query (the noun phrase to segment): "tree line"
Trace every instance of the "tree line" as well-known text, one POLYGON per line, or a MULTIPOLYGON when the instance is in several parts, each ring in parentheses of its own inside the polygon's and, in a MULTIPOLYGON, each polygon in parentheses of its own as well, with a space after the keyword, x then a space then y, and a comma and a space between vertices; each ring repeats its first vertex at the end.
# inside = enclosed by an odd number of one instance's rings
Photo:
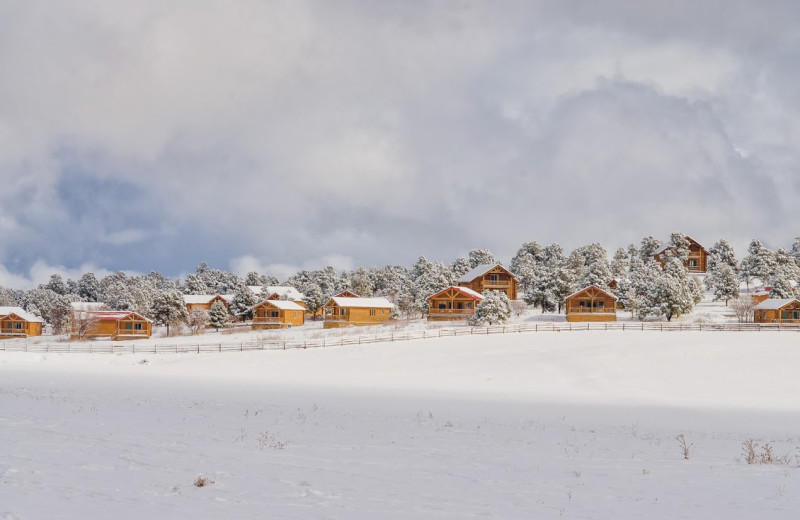
MULTIPOLYGON (((58 274, 51 275, 48 282, 30 290, 17 290, 0 287, 0 305, 21 307, 41 317, 58 333, 69 331, 72 301, 103 302, 109 309, 134 311, 162 325, 186 324, 195 329, 209 315, 192 317, 186 312, 183 294, 232 294, 230 313, 235 319, 248 319, 251 308, 259 302, 251 287, 292 286, 304 295, 304 303, 310 312, 316 313, 333 294, 347 289, 363 297, 384 296, 395 304, 398 313, 408 318, 420 317, 427 312, 427 297, 457 282, 460 277, 477 266, 497 263, 494 255, 487 249, 475 249, 451 262, 430 261, 422 255, 412 266, 392 265, 338 271, 330 266, 316 270, 301 270, 282 282, 267 274, 251 272, 244 276, 212 268, 204 262, 183 279, 167 277, 156 271, 143 275, 129 275, 121 271, 98 279, 92 272, 84 273, 78 280, 64 279, 58 274)), ((613 293, 636 318, 664 317, 668 320, 690 311, 700 300, 705 289, 712 292, 716 300, 728 301, 738 297, 741 282, 749 289, 757 282, 772 287, 771 298, 791 298, 800 279, 800 236, 789 248, 769 249, 753 238, 743 259, 738 260, 730 244, 723 238, 710 247, 704 288, 699 278, 687 274, 686 263, 689 253, 689 241, 681 232, 671 233, 663 255, 664 267, 652 256, 663 245, 650 235, 611 254, 598 242, 582 246, 567 254, 559 244, 542 245, 535 241, 523 243, 507 267, 518 278, 520 294, 525 303, 546 312, 562 312, 567 296, 589 285, 596 285, 613 293)), ((213 326, 225 324, 217 308, 213 326)))

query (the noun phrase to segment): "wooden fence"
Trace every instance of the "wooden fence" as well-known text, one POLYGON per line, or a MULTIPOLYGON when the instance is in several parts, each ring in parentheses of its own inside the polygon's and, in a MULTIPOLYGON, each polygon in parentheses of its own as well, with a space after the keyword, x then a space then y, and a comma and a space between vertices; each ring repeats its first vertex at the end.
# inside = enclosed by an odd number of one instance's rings
POLYGON ((186 344, 146 344, 142 343, 100 344, 90 342, 71 342, 37 343, 20 339, 0 341, 0 351, 51 353, 105 353, 109 354, 138 353, 160 354, 165 353, 192 353, 319 348, 448 337, 471 335, 483 335, 517 333, 614 330, 619 331, 725 331, 748 332, 774 331, 779 332, 800 332, 800 324, 721 323, 711 324, 691 324, 660 322, 603 322, 571 323, 565 322, 549 323, 529 323, 480 327, 446 328, 380 333, 365 335, 348 335, 337 337, 303 340, 263 340, 186 344))

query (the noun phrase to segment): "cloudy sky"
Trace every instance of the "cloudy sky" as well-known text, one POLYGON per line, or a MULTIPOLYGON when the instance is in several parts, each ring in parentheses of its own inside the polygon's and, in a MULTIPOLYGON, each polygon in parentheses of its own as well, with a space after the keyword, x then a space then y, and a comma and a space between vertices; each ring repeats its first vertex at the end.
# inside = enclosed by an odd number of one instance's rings
POLYGON ((661 238, 678 229, 709 245, 724 236, 741 248, 754 236, 772 247, 788 247, 797 234, 800 187, 800 5, 792 1, 684 0, 657 2, 613 1, 427 2, 208 0, 0 1, 0 286, 30 285, 53 272, 158 271, 174 276, 191 271, 203 260, 220 269, 282 273, 301 267, 410 264, 420 255, 447 262, 473 248, 489 248, 506 261, 524 241, 560 242, 567 250, 593 241, 612 249, 651 235, 661 238))

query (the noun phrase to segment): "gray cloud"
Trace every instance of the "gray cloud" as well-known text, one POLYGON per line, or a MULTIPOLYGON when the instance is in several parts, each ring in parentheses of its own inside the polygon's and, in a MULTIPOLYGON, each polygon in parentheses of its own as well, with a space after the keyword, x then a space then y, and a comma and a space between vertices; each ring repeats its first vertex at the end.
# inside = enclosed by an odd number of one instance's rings
POLYGON ((420 254, 448 260, 474 247, 488 247, 510 256, 523 240, 561 241, 567 248, 599 240, 611 248, 678 229, 709 243, 723 236, 741 245, 754 236, 785 246, 796 233, 787 218, 800 189, 797 180, 799 126, 796 8, 792 3, 735 3, 705 2, 670 4, 531 2, 441 4, 425 2, 197 2, 171 1, 59 3, 31 2, 0 9, 0 174, 1 231, 31 237, 25 244, 0 244, 0 262, 11 272, 26 273, 37 260, 72 267, 87 263, 109 268, 182 273, 204 260, 223 268, 236 265, 311 265, 328 257, 350 258, 356 264, 410 263, 420 254))

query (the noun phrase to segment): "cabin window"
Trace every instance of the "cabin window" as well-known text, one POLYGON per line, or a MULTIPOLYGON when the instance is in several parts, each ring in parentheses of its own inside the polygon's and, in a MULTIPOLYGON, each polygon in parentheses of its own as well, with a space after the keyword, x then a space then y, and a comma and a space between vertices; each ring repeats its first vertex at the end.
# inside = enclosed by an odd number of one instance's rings
POLYGON ((370 314, 368 315, 372 316, 376 316, 376 309, 370 309, 370 314))
POLYGON ((143 330, 143 324, 141 323, 135 323, 134 326, 134 330, 139 330, 139 331, 143 330))
POLYGON ((579 301, 579 305, 581 308, 585 307, 587 302, 586 302, 582 300, 579 301))
POLYGON ((698 264, 697 260, 689 260, 689 267, 697 267, 698 265, 698 264))
POLYGON ((490 274, 489 276, 489 280, 493 282, 497 282, 499 279, 499 275, 497 274, 490 274))
POLYGON ((456 302, 456 308, 460 310, 464 308, 464 306, 463 302, 456 302))
POLYGON ((340 315, 343 316, 345 315, 345 310, 346 309, 342 308, 340 310, 340 315))
POLYGON ((762 321, 766 321, 767 319, 767 313, 766 311, 762 311, 761 316, 762 321))
POLYGON ((16 322, 15 324, 15 328, 20 330, 23 329, 23 323, 21 322, 16 322))
POLYGON ((471 302, 467 302, 466 304, 466 308, 468 309, 472 309, 473 305, 473 303, 471 302))
POLYGON ((443 310, 447 308, 447 304, 444 302, 439 302, 438 305, 438 309, 439 309, 443 310))
POLYGON ((600 308, 604 308, 604 301, 599 301, 598 303, 598 307, 600 308))
POLYGON ((270 317, 274 318, 278 318, 279 316, 279 312, 277 311, 271 311, 270 316, 270 317))
POLYGON ((130 322, 126 322, 125 325, 125 329, 127 330, 131 330, 133 324, 130 322))

